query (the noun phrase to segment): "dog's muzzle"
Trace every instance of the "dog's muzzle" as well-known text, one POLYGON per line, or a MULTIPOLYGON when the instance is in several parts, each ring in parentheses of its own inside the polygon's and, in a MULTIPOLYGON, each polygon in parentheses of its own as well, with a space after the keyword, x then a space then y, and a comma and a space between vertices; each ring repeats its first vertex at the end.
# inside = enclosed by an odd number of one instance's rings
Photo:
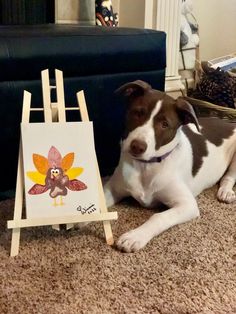
POLYGON ((142 155, 147 149, 147 143, 145 141, 137 140, 133 140, 130 145, 130 154, 135 157, 138 157, 142 155))

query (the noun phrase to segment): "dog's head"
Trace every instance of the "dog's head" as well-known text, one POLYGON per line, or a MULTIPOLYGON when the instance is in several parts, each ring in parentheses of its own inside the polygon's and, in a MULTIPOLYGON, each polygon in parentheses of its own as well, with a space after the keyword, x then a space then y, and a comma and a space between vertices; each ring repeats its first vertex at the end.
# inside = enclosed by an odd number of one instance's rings
POLYGON ((126 119, 126 126, 122 146, 122 150, 128 153, 134 158, 148 161, 154 157, 159 157, 167 154, 175 148, 179 140, 179 130, 181 126, 190 123, 194 123, 199 131, 199 128, 197 118, 192 107, 184 98, 180 97, 176 100, 169 96, 163 92, 153 89, 148 83, 138 80, 126 84, 120 87, 116 92, 125 96, 127 100, 128 104, 126 119))

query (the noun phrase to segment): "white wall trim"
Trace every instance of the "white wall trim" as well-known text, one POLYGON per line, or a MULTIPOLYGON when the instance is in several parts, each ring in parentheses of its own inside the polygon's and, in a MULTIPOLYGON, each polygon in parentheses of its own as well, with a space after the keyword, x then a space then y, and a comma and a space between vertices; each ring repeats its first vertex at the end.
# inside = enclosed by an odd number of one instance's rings
POLYGON ((178 71, 179 55, 180 29, 180 24, 181 10, 182 0, 145 0, 145 21, 144 23, 145 27, 151 28, 163 31, 167 33, 166 50, 167 65, 166 72, 166 82, 165 87, 168 92, 177 90, 184 89, 184 86, 181 81, 181 78, 178 71), (154 11, 156 6, 156 16, 154 11))

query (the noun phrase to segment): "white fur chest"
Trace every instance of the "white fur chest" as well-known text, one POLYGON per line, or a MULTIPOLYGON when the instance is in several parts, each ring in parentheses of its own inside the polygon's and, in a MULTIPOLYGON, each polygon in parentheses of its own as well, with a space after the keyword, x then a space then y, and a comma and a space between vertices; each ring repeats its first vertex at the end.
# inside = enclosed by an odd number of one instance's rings
POLYGON ((156 163, 150 164, 134 161, 124 161, 122 169, 122 173, 125 184, 125 188, 128 193, 142 205, 146 207, 151 207, 155 205, 158 201, 158 195, 163 186, 162 172, 159 164, 156 163))

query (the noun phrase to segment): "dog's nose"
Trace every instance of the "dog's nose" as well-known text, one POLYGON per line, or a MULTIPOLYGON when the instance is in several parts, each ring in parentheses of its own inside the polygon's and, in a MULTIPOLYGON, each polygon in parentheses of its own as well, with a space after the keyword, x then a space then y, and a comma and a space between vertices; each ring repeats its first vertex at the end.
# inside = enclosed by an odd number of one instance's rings
POLYGON ((146 142, 139 140, 133 140, 130 145, 130 151, 132 155, 137 156, 141 155, 142 154, 146 151, 147 147, 147 146, 146 142))

